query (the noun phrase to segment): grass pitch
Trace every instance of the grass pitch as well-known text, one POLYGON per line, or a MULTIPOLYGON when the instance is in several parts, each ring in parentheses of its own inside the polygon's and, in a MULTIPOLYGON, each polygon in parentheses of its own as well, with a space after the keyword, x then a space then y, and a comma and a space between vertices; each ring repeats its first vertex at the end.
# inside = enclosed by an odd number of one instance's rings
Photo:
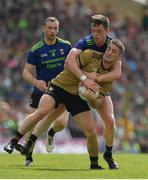
POLYGON ((32 167, 24 167, 23 165, 24 161, 24 157, 17 153, 12 154, 0 153, 0 178, 3 179, 104 179, 102 178, 109 179, 124 179, 128 178, 133 179, 148 179, 148 154, 114 154, 114 158, 116 159, 120 166, 120 170, 109 170, 107 165, 104 161, 101 154, 99 159, 100 163, 106 170, 89 170, 89 159, 87 154, 78 155, 70 154, 34 154, 34 162, 32 167))

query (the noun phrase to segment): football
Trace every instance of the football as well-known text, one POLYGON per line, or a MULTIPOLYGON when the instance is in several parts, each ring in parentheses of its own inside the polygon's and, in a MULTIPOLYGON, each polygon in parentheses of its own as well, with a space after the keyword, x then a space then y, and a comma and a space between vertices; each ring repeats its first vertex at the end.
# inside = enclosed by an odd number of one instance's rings
POLYGON ((94 92, 90 90, 84 86, 80 85, 78 91, 78 93, 81 98, 82 99, 86 101, 88 101, 88 99, 92 99, 93 98, 94 99, 98 97, 99 96, 99 92, 97 91, 98 92, 94 92))

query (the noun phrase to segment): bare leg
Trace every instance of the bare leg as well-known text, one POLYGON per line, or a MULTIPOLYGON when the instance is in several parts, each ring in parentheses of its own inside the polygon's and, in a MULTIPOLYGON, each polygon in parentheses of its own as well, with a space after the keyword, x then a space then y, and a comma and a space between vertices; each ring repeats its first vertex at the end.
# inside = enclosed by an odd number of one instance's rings
POLYGON ((90 114, 92 113, 87 111, 87 112, 80 113, 74 116, 74 118, 77 123, 80 127, 84 133, 87 139, 87 144, 88 152, 92 157, 94 156, 98 156, 99 150, 98 138, 97 137, 95 125, 92 114, 90 114))
POLYGON ((29 131, 41 120, 50 112, 54 109, 55 104, 55 100, 50 96, 46 94, 44 94, 41 98, 38 109, 33 113, 29 115, 25 118, 25 120, 23 124, 18 130, 22 135, 24 135, 29 131))
POLYGON ((111 96, 106 96, 102 102, 97 108, 96 106, 97 111, 100 113, 101 117, 104 122, 105 126, 104 136, 106 141, 106 145, 110 147, 111 146, 113 146, 113 142, 115 134, 116 128, 114 114, 113 106, 112 101, 110 97, 111 96))
MULTIPOLYGON (((25 136, 25 140, 27 143, 29 136, 30 138, 31 133, 33 132, 34 128, 30 130, 25 136)), ((30 114, 36 111, 36 108, 34 108, 30 107, 29 114, 30 114)), ((29 151, 33 152, 33 151, 35 144, 31 147, 31 150, 29 151)))
POLYGON ((50 124, 59 117, 59 118, 65 116, 63 115, 67 114, 67 111, 65 111, 65 106, 61 104, 60 104, 58 108, 53 110, 52 111, 51 113, 47 115, 44 119, 37 124, 32 134, 33 134, 37 137, 38 137, 49 128, 50 124))
POLYGON ((54 136, 56 132, 57 134, 57 132, 62 130, 66 127, 68 120, 69 114, 66 110, 66 112, 64 112, 61 116, 56 119, 50 129, 49 128, 47 135, 48 133, 48 142, 46 146, 47 152, 50 152, 48 153, 52 152, 53 148, 54 150, 54 136))
POLYGON ((53 128, 55 132, 62 131, 66 126, 68 122, 68 117, 69 113, 65 112, 67 113, 65 113, 54 121, 53 126, 53 128))
POLYGON ((90 168, 93 169, 103 169, 102 167, 98 165, 98 159, 99 147, 97 135, 96 130, 95 124, 92 113, 90 112, 92 111, 85 111, 87 112, 80 113, 74 116, 74 118, 77 123, 80 127, 84 133, 87 139, 87 147, 90 159, 90 164, 91 162, 90 168))
POLYGON ((41 120, 50 112, 54 109, 55 105, 55 101, 53 97, 46 94, 45 94, 41 97, 38 109, 33 113, 31 114, 26 117, 24 122, 22 126, 20 127, 16 133, 15 137, 11 139, 9 143, 4 147, 4 150, 9 153, 12 153, 16 147, 19 140, 28 132, 41 120))
POLYGON ((106 162, 108 163, 109 169, 118 169, 119 167, 119 166, 114 160, 112 157, 112 154, 113 142, 115 134, 116 128, 114 114, 112 101, 110 97, 111 96, 106 96, 102 102, 98 107, 97 105, 97 110, 100 114, 102 118, 103 122, 104 120, 105 128, 104 135, 106 142, 106 150, 103 156, 106 162))

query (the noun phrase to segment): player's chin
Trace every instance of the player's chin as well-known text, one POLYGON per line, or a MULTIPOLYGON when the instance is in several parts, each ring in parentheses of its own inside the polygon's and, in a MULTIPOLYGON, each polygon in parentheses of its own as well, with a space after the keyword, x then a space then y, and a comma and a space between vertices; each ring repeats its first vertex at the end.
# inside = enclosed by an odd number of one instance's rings
POLYGON ((50 35, 49 37, 48 35, 48 40, 51 41, 55 40, 56 36, 54 35, 50 35))

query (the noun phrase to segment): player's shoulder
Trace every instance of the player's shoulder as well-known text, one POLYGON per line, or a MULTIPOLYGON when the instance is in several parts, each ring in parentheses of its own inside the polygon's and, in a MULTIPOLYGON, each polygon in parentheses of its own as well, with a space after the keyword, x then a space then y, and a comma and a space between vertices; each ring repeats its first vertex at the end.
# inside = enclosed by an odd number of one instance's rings
POLYGON ((64 44, 69 45, 71 46, 71 42, 67 40, 63 39, 59 37, 57 37, 57 42, 64 44))
POLYGON ((94 58, 98 58, 97 59, 102 57, 103 53, 90 49, 87 49, 81 53, 84 53, 82 54, 88 57, 94 58))
POLYGON ((34 45, 31 49, 32 53, 33 52, 39 49, 43 46, 44 46, 44 43, 42 39, 41 41, 40 41, 34 45))
POLYGON ((107 36, 105 44, 108 46, 110 43, 112 39, 110 36, 107 36))
POLYGON ((89 34, 85 36, 84 39, 87 44, 87 45, 91 45, 95 44, 94 38, 93 38, 92 34, 89 34))

